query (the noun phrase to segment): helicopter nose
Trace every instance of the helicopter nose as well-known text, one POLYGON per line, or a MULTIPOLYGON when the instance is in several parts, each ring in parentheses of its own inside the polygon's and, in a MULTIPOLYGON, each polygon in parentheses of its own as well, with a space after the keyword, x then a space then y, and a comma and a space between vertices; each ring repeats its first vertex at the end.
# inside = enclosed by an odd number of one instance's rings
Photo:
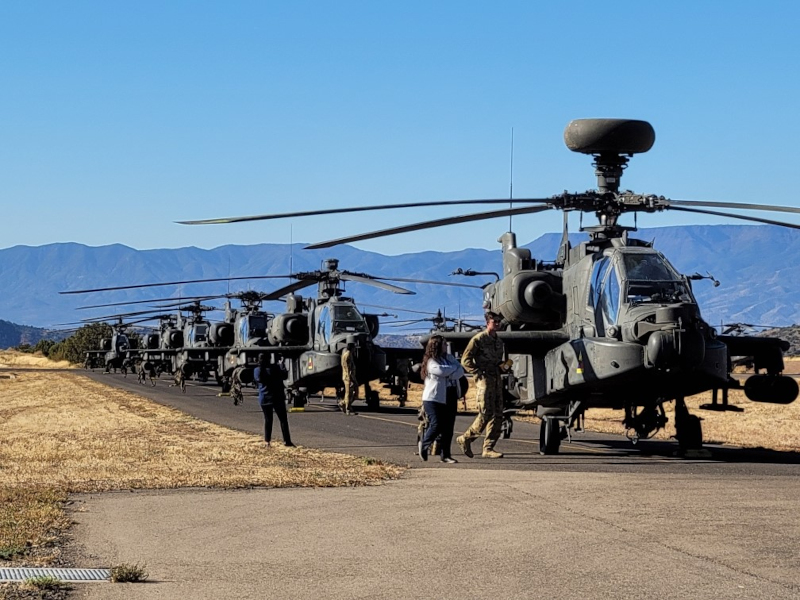
POLYGON ((705 342, 702 333, 691 327, 680 329, 676 328, 669 330, 655 331, 650 336, 647 342, 646 349, 647 358, 650 365, 658 369, 662 369, 679 367, 689 369, 702 363, 705 357, 705 342))

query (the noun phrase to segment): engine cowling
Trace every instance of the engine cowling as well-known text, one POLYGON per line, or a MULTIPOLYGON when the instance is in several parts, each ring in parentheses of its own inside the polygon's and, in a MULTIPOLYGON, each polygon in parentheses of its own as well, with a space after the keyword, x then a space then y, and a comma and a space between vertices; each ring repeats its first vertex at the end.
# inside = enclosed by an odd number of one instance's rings
POLYGON ((303 345, 307 343, 309 338, 308 319, 307 315, 302 313, 296 314, 283 313, 278 315, 271 321, 268 338, 271 343, 277 345, 303 345))
POLYGON ((211 324, 209 331, 209 339, 212 345, 222 347, 232 346, 234 342, 234 332, 233 327, 230 323, 222 322, 216 322, 211 324))
POLYGON ((493 310, 503 315, 505 319, 519 323, 527 323, 539 326, 557 328, 562 324, 561 309, 565 299, 561 292, 561 279, 546 271, 524 270, 505 277, 487 288, 487 301, 493 310))
POLYGON ((184 339, 183 332, 179 330, 173 330, 168 333, 167 341, 168 339, 168 347, 173 349, 182 348, 184 344, 184 339))

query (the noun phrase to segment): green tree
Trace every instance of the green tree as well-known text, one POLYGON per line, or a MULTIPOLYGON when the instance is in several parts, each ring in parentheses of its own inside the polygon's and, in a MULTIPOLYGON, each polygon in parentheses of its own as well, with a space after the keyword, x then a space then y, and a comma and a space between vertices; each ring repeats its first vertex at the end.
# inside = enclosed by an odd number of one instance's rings
POLYGON ((113 331, 112 327, 104 323, 92 323, 82 327, 71 336, 57 343, 50 347, 48 357, 54 360, 66 360, 72 363, 81 364, 85 361, 85 352, 92 350, 99 350, 101 347, 101 338, 109 338, 113 335, 113 331))

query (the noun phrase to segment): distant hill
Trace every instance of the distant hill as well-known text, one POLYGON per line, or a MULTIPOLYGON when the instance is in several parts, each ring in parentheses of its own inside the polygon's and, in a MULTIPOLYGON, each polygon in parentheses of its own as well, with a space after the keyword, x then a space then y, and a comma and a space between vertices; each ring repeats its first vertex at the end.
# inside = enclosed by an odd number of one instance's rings
POLYGON ((15 324, 4 320, 0 320, 0 348, 4 349, 18 346, 22 344, 28 344, 32 346, 43 339, 47 339, 56 340, 61 339, 63 335, 48 329, 15 324))
MULTIPOLYGON (((291 265, 295 271, 317 270, 323 258, 338 257, 342 269, 385 276, 408 277, 476 284, 489 282, 491 278, 449 277, 457 267, 486 271, 501 271, 499 250, 466 249, 454 252, 426 252, 389 256, 345 246, 322 251, 302 251, 302 244, 263 244, 248 246, 229 245, 209 250, 190 248, 139 251, 122 245, 90 247, 73 242, 35 247, 19 246, 0 250, 0 318, 43 326, 74 321, 85 316, 119 312, 112 309, 77 312, 73 309, 81 305, 250 289, 271 290, 289 282, 285 279, 263 280, 145 289, 78 296, 58 296, 57 291, 171 280, 288 273, 291 265)), ((766 226, 723 226, 692 226, 643 229, 634 236, 651 241, 684 273, 709 271, 723 283, 717 289, 705 280, 694 284, 704 317, 712 323, 739 321, 783 326, 800 322, 800 265, 792 258, 800 255, 800 231, 766 226)), ((449 316, 480 317, 482 299, 481 290, 408 284, 418 295, 402 296, 355 283, 347 289, 359 303, 431 311, 444 308, 449 316)), ((538 259, 553 260, 561 234, 546 234, 526 245, 538 259)), ((277 302, 266 307, 272 311, 282 309, 277 302)), ((300 293, 315 293, 314 287, 300 293)), ((580 234, 571 237, 577 242, 580 234)))

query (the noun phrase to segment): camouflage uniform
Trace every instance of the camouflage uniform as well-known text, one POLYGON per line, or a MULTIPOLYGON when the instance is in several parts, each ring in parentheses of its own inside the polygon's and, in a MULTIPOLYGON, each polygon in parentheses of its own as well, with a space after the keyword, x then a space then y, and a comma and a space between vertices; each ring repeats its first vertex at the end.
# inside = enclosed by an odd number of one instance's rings
POLYGON ((490 335, 487 331, 482 331, 471 339, 461 359, 461 363, 465 370, 474 376, 476 381, 476 391, 479 413, 472 424, 462 436, 468 445, 486 430, 483 448, 484 452, 493 450, 496 442, 500 437, 503 418, 503 396, 500 366, 504 359, 504 344, 498 337, 490 335))
POLYGON ((358 383, 356 379, 356 370, 355 359, 352 351, 346 348, 342 354, 341 358, 342 376, 344 387, 344 392, 343 407, 345 412, 349 413, 352 409, 352 405, 358 396, 358 383))

